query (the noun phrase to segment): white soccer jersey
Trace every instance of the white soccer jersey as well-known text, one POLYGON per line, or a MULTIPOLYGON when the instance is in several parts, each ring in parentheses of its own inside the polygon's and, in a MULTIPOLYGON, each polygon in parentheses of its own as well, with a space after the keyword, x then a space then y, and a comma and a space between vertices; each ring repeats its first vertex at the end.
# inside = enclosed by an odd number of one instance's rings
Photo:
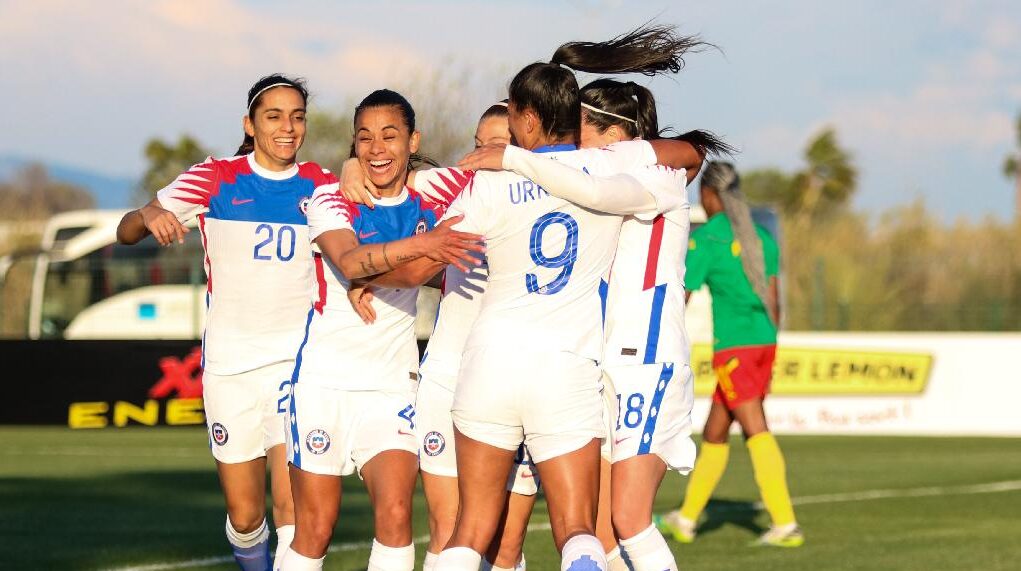
MULTIPOLYGON (((544 351, 566 351, 595 360, 601 356, 601 303, 598 293, 600 280, 607 271, 613 256, 622 218, 586 210, 551 195, 527 178, 508 172, 481 172, 476 174, 471 186, 456 199, 444 217, 466 215, 457 228, 486 236, 489 279, 480 314, 467 340, 466 347, 502 344, 531 346, 544 351)), ((550 146, 535 152, 553 152, 552 158, 595 175, 607 175, 654 163, 655 156, 647 142, 610 149, 589 149, 577 151, 570 145, 550 146)))
MULTIPOLYGON (((317 284, 308 316, 307 335, 296 360, 295 382, 309 382, 344 390, 406 390, 418 365, 418 348, 414 334, 417 288, 375 288, 373 304, 376 314, 375 323, 365 324, 350 305, 347 296, 350 284, 333 264, 316 253, 315 262, 317 284)), ((336 183, 317 189, 309 207, 309 236, 312 241, 324 231, 346 229, 355 233, 361 243, 381 243, 401 239, 432 229, 456 192, 452 191, 450 198, 428 198, 409 188, 396 197, 375 200, 373 209, 347 201, 338 193, 336 183)))
POLYGON ((651 221, 628 216, 622 225, 607 288, 605 322, 605 349, 602 366, 664 363, 689 363, 690 347, 684 323, 684 261, 687 250, 689 226, 689 208, 685 206, 660 215, 651 221))
MULTIPOLYGON (((447 266, 444 271, 441 290, 441 298, 434 327, 420 366, 420 375, 453 391, 466 341, 471 328, 480 311, 488 276, 488 264, 483 256, 481 264, 466 273, 453 266, 447 266)), ((435 202, 449 204, 469 182, 473 174, 450 168, 439 168, 416 172, 415 187, 417 191, 435 202)))
POLYGON ((205 251, 205 268, 207 276, 207 316, 203 342, 203 368, 216 375, 233 375, 294 358, 294 349, 301 340, 311 284, 312 267, 305 207, 315 188, 333 181, 335 177, 314 163, 303 163, 281 172, 270 171, 259 166, 251 155, 208 160, 193 167, 156 194, 159 204, 182 221, 197 217, 205 251))

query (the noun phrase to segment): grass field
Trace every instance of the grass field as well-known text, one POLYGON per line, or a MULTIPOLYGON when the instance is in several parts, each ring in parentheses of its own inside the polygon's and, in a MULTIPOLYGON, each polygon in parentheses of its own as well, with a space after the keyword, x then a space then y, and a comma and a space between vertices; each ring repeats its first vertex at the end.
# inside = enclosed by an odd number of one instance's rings
MULTIPOLYGON (((769 521, 756 505, 757 496, 746 452, 738 439, 734 439, 730 466, 709 509, 699 539, 691 545, 672 544, 682 569, 890 570, 992 570, 1021 569, 1021 439, 960 438, 780 437, 787 458, 791 488, 808 542, 803 548, 788 550, 747 547, 769 521)), ((223 534, 224 510, 203 430, 141 428, 87 432, 55 428, 0 428, 0 568, 19 570, 178 569, 233 570, 223 534)), ((357 479, 347 479, 342 517, 326 567, 331 570, 364 570, 372 534, 369 501, 357 479)), ((530 534, 525 548, 530 570, 556 570, 559 565, 549 532, 542 529, 546 516, 541 501, 532 520, 537 529, 530 534)), ((656 507, 665 510, 677 504, 683 492, 684 479, 670 474, 662 488, 656 507)), ((418 537, 426 533, 424 502, 420 494, 416 498, 415 530, 418 537)))

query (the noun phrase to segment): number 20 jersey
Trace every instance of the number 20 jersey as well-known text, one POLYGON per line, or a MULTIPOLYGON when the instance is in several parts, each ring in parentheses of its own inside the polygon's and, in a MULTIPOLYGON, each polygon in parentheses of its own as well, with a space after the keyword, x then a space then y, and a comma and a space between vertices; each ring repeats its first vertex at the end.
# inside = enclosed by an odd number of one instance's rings
POLYGON ((307 204, 316 187, 337 181, 334 176, 314 163, 302 163, 282 172, 270 171, 259 166, 251 155, 221 159, 210 158, 186 171, 156 195, 160 205, 182 221, 198 217, 205 255, 207 317, 203 343, 203 368, 217 375, 239 374, 275 363, 293 360, 295 348, 302 340, 314 276, 306 215, 307 204))
MULTIPOLYGON (((597 361, 602 355, 602 310, 598 286, 610 268, 623 217, 590 211, 551 195, 527 178, 509 172, 478 172, 471 187, 456 199, 446 213, 446 218, 462 214, 466 217, 456 228, 486 236, 489 278, 480 313, 467 340, 466 348, 500 345, 543 351, 566 351, 597 361)), ((552 153, 549 157, 597 176, 605 176, 655 164, 656 158, 651 146, 643 141, 602 148, 576 150, 570 145, 547 146, 533 151, 552 153)))

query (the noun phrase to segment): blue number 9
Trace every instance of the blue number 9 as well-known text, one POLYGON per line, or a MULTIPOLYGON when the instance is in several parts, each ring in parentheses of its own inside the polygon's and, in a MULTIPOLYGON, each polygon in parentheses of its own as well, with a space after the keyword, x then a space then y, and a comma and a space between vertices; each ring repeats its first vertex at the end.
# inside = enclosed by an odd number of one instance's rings
POLYGON ((525 275, 526 288, 529 293, 537 293, 543 295, 551 295, 559 292, 566 286, 577 258, 578 238, 578 225, 575 219, 566 213, 558 212, 551 212, 540 217, 532 227, 530 238, 530 252, 531 258, 536 265, 548 268, 561 268, 560 272, 550 283, 539 287, 537 275, 529 273, 525 275), (542 242, 545 231, 548 227, 555 224, 562 224, 566 230, 566 237, 563 251, 554 257, 546 257, 542 250, 542 242))

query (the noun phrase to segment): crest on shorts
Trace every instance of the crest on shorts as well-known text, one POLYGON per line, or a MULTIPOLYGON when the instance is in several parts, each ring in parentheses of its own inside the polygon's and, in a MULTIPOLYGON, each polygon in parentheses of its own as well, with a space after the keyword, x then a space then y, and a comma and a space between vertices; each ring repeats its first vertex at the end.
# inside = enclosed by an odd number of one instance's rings
POLYGON ((229 438, 226 428, 220 423, 213 423, 210 428, 211 437, 214 443, 219 446, 222 446, 226 444, 229 438))
POLYGON ((331 442, 330 437, 323 429, 315 429, 308 433, 306 440, 306 448, 313 454, 319 455, 324 453, 330 448, 331 442))
POLYGON ((416 235, 424 233, 428 230, 428 226, 425 218, 420 218, 415 228, 414 234, 416 235))
POLYGON ((423 449, 428 456, 436 456, 443 452, 445 448, 445 439, 441 433, 435 431, 431 431, 424 436, 423 443, 423 449))

